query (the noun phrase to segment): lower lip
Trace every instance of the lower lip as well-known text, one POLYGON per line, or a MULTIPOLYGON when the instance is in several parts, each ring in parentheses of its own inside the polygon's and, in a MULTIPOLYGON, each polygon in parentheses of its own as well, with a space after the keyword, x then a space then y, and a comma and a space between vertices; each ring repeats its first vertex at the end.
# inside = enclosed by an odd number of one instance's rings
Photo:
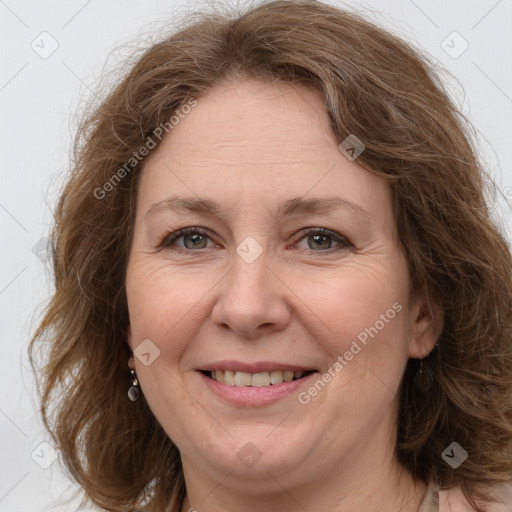
POLYGON ((232 386, 219 382, 208 377, 201 372, 198 372, 200 376, 208 387, 216 394, 228 402, 240 406, 248 406, 250 407, 267 405, 277 401, 295 392, 312 378, 318 374, 318 372, 314 372, 302 378, 288 382, 284 382, 280 384, 261 387, 249 386, 245 387, 239 386, 232 386))

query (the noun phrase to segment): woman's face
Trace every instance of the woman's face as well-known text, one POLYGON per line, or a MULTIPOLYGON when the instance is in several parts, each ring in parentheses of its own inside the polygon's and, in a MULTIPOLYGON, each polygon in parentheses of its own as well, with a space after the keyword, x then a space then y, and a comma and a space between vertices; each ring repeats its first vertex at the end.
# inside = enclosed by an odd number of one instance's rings
POLYGON ((136 221, 126 280, 130 322, 128 338, 135 357, 130 363, 136 370, 144 396, 160 424, 180 450, 186 477, 193 474, 218 482, 221 473, 234 485, 247 479, 276 487, 275 478, 285 487, 337 472, 354 471, 361 464, 377 468, 392 456, 396 439, 397 393, 408 357, 421 357, 428 353, 436 339, 421 297, 410 294, 410 278, 406 259, 396 237, 390 186, 345 156, 332 134, 322 100, 314 91, 298 86, 247 81, 215 88, 182 118, 144 166, 138 192, 136 221), (289 382, 292 372, 304 371, 304 376, 289 382))

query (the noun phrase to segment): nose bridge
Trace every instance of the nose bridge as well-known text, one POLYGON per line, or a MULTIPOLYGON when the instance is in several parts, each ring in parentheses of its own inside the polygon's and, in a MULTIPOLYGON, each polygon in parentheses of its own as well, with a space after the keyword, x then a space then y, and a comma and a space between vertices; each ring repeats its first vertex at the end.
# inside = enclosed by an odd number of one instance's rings
POLYGON ((222 285, 221 291, 212 313, 213 320, 220 325, 228 326, 236 332, 251 337, 260 335, 262 329, 269 330, 285 328, 289 321, 289 313, 280 282, 269 268, 268 256, 261 245, 249 237, 239 244, 232 258, 231 268, 222 285))
POLYGON ((260 254, 257 254, 255 248, 250 243, 242 242, 237 248, 236 255, 233 255, 231 271, 228 280, 229 285, 226 291, 242 299, 246 296, 253 301, 263 300, 264 296, 268 293, 268 286, 271 282, 270 275, 272 275, 268 267, 268 255, 263 253, 263 247, 260 254))

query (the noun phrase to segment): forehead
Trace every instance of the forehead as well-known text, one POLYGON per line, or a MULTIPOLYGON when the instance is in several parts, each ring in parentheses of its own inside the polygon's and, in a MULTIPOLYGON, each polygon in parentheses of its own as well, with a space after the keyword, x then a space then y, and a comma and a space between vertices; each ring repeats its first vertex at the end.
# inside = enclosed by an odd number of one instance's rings
POLYGON ((257 81, 243 81, 218 86, 197 100, 197 106, 184 116, 145 163, 139 193, 147 205, 176 194, 215 197, 221 202, 250 201, 254 207, 270 201, 282 202, 292 197, 300 197, 310 194, 317 197, 339 195, 367 204, 371 208, 379 206, 379 202, 391 200, 387 184, 354 162, 348 160, 338 149, 338 142, 331 130, 328 116, 322 98, 318 92, 301 85, 279 82, 273 84, 257 81))

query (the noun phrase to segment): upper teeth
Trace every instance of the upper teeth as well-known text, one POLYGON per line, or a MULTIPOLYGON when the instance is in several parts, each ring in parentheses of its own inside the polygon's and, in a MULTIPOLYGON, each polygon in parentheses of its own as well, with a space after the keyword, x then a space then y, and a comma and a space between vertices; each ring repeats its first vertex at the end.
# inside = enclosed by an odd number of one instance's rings
POLYGON ((256 373, 252 374, 247 372, 237 371, 236 372, 230 371, 215 370, 211 372, 212 379, 228 385, 244 387, 249 386, 261 387, 279 384, 283 382, 289 382, 303 376, 303 372, 299 371, 276 371, 256 373))

